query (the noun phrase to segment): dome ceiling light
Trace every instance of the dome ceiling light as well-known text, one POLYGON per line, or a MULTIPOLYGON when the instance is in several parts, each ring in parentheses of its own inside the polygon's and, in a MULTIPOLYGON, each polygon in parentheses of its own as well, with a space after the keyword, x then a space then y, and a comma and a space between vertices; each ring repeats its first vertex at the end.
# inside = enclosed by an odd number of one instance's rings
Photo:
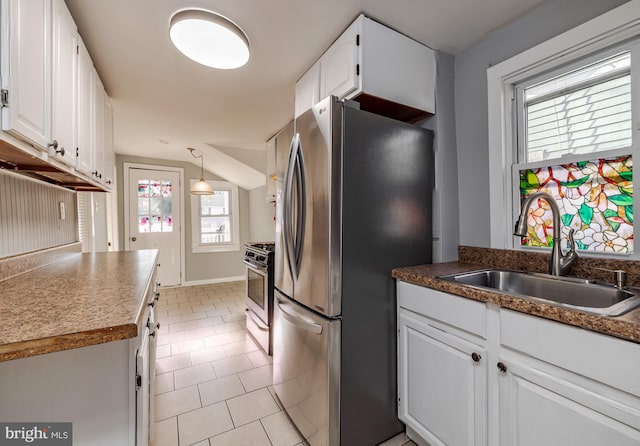
POLYGON ((199 9, 189 9, 176 12, 170 19, 170 37, 172 42, 177 49, 190 59, 209 67, 221 69, 231 69, 238 68, 246 64, 249 59, 249 41, 245 33, 234 23, 228 19, 211 11, 199 9))

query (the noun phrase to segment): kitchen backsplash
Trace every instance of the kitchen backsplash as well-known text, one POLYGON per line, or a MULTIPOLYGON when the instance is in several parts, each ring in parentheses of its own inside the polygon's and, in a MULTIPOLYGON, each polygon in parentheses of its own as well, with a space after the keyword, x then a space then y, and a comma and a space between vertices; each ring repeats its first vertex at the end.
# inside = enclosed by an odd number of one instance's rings
POLYGON ((77 221, 77 208, 75 192, 26 179, 6 171, 0 170, 0 258, 21 254, 76 242, 78 238, 77 221), (64 219, 61 219, 61 202, 64 207, 64 219))

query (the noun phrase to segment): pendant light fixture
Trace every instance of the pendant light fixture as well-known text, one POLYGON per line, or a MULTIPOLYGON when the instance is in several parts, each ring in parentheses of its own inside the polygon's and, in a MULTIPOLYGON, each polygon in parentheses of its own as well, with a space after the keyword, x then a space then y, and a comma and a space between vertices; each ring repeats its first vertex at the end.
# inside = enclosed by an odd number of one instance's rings
POLYGON ((200 158, 201 162, 201 170, 200 179, 191 186, 190 193, 194 195, 214 195, 213 186, 204 179, 203 159, 203 155, 195 155, 194 152, 196 149, 191 148, 187 148, 191 154, 195 158, 200 158))
POLYGON ((204 9, 186 9, 177 12, 170 18, 170 38, 175 47, 187 57, 199 63, 209 67, 223 69, 231 69, 238 68, 246 64, 249 58, 249 41, 245 33, 234 23, 222 15, 204 9))

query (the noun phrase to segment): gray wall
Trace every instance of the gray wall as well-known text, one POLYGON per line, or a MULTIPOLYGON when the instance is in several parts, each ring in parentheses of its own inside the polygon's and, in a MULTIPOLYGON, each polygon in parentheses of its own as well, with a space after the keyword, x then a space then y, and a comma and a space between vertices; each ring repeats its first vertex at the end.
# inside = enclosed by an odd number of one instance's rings
MULTIPOLYGON (((124 174, 123 166, 124 162, 183 168, 184 172, 183 197, 185 214, 184 218, 185 244, 185 269, 184 276, 186 281, 198 281, 243 276, 245 272, 245 267, 242 261, 244 252, 242 248, 238 251, 207 253, 192 253, 190 248, 191 242, 191 203, 189 191, 189 179, 200 177, 200 168, 190 163, 167 160, 117 155, 116 158, 118 202, 118 222, 120 238, 120 246, 124 248, 124 195, 128 188, 123 184, 124 174)), ((240 243, 242 244, 249 240, 249 192, 239 187, 239 219, 240 243)), ((205 178, 212 180, 223 180, 213 174, 205 172, 205 178)))
POLYGON ((459 241, 458 224, 458 184, 456 147, 454 74, 455 60, 453 56, 437 50, 436 102, 437 106, 436 114, 421 125, 434 131, 435 165, 435 188, 433 206, 434 210, 433 229, 434 238, 433 249, 433 262, 436 263, 456 260, 459 241))
POLYGON ((250 204, 250 214, 249 235, 250 241, 262 242, 271 241, 275 241, 275 203, 266 202, 266 186, 249 190, 250 204))
POLYGON ((0 258, 53 247, 76 242, 78 238, 77 225, 77 209, 75 192, 33 181, 0 170, 0 258), (64 202, 65 210, 65 220, 60 219, 59 202, 64 202))
POLYGON ((486 69, 595 17, 626 2, 628 0, 599 0, 595 1, 573 0, 552 0, 544 3, 527 15, 512 23, 491 33, 485 38, 456 57, 455 62, 455 116, 458 169, 460 245, 488 247, 490 243, 488 156, 487 85, 486 69))

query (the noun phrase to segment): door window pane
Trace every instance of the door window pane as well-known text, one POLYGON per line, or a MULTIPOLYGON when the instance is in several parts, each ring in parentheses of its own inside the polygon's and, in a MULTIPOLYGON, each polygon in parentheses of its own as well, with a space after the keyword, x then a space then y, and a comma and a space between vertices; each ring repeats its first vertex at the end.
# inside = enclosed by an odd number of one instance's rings
POLYGON ((171 181, 161 180, 153 180, 146 179, 138 181, 138 210, 139 232, 172 232, 172 185, 171 181))
POLYGON ((150 232, 149 220, 149 216, 147 215, 140 215, 138 218, 138 229, 139 233, 146 233, 150 232))

